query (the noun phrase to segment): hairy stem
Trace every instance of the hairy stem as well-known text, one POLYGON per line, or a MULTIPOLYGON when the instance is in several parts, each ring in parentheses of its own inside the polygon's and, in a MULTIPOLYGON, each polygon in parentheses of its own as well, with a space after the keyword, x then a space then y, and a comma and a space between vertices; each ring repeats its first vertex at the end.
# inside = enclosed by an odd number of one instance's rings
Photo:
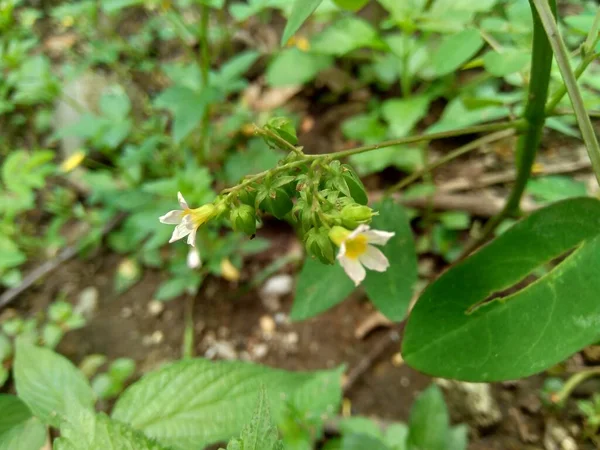
POLYGON ((595 134, 591 121, 586 111, 581 93, 578 86, 576 78, 570 66, 567 49, 560 35, 555 21, 553 15, 553 11, 548 4, 546 0, 531 0, 535 6, 541 23, 548 37, 550 46, 551 45, 573 107, 586 148, 592 164, 593 170, 600 185, 600 145, 595 134))
MULTIPOLYGON (((469 242, 466 246, 461 256, 462 259, 488 239, 502 220, 518 211, 521 198, 525 190, 538 149, 545 120, 545 107, 548 95, 548 91, 551 72, 552 56, 552 48, 534 4, 537 0, 530 0, 531 11, 533 18, 534 28, 531 67, 531 74, 524 116, 526 127, 525 133, 518 140, 516 155, 517 177, 507 201, 502 211, 487 222, 479 237, 469 242)), ((552 14, 556 12, 556 0, 538 0, 546 4, 552 20, 552 14)))

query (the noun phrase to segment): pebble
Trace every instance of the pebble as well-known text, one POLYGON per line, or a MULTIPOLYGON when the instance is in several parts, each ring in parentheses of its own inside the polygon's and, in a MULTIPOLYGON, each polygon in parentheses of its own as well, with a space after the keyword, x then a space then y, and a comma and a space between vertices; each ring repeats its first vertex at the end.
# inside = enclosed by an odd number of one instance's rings
POLYGON ((272 335, 275 330, 276 326, 276 324, 273 318, 269 316, 265 315, 260 318, 260 327, 263 332, 267 335, 272 335))
POLYGON ((204 356, 209 359, 213 359, 217 357, 227 360, 233 360, 237 359, 237 354, 231 342, 225 341, 215 341, 205 352, 204 356))
POLYGON ((147 308, 148 312, 151 316, 156 317, 158 316, 164 311, 165 307, 164 303, 156 300, 152 300, 147 304, 147 308))
POLYGON ((547 421, 543 440, 544 446, 546 450, 578 450, 578 446, 576 442, 566 429, 557 423, 555 419, 551 418, 547 421))
POLYGON ((403 365, 404 361, 402 356, 400 352, 396 352, 392 357, 391 361, 393 366, 395 367, 399 367, 403 365))
POLYGON ((94 315, 98 308, 98 299, 99 295, 98 291, 96 287, 91 286, 82 290, 79 294, 78 301, 74 308, 74 312, 80 314, 88 320, 94 315))
POLYGON ((123 307, 120 314, 122 318, 127 319, 132 317, 133 316, 133 312, 132 308, 128 307, 123 307))
POLYGON ((288 322, 288 317, 285 313, 281 312, 274 314, 274 319, 276 324, 279 325, 287 324, 288 322))
POLYGON ((143 337, 142 342, 143 345, 148 346, 157 345, 161 343, 164 339, 164 333, 159 330, 155 330, 151 335, 147 335, 143 337))
POLYGON ((441 379, 436 379, 435 382, 446 391, 448 399, 449 408, 454 410, 462 416, 462 420, 464 420, 478 428, 488 428, 499 423, 502 418, 502 414, 496 401, 492 394, 490 383, 472 383, 441 379))
POLYGON ((253 346, 252 351, 252 355, 254 359, 260 359, 264 358, 267 354, 269 349, 268 345, 264 343, 260 343, 253 346))
POLYGON ((291 292, 293 287, 293 277, 288 274, 279 274, 274 276, 273 276, 266 281, 259 292, 260 297, 263 304, 267 310, 274 312, 281 308, 281 304, 280 299, 291 292))

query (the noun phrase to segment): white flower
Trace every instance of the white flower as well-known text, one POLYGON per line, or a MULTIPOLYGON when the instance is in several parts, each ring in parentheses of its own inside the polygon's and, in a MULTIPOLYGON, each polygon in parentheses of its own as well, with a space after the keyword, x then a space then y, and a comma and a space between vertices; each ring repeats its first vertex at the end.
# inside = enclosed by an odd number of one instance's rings
POLYGON ((191 248, 188 253, 187 258, 187 266, 192 269, 194 269, 198 268, 202 266, 202 262, 201 258, 200 253, 196 248, 191 248))
POLYGON ((369 226, 365 225, 360 225, 353 232, 341 227, 334 227, 330 233, 330 237, 335 244, 339 246, 339 250, 337 258, 347 274, 354 282, 357 287, 363 281, 366 275, 365 268, 379 272, 385 272, 389 266, 389 262, 385 255, 378 249, 370 244, 381 245, 385 245, 390 238, 396 233, 376 230, 371 230, 369 226))
POLYGON ((178 210, 173 210, 162 216, 159 219, 161 223, 177 225, 168 243, 170 243, 188 236, 187 243, 194 247, 195 245, 197 229, 203 224, 214 216, 216 212, 216 207, 212 204, 207 204, 195 209, 191 209, 180 192, 178 192, 178 197, 179 203, 182 209, 178 210))

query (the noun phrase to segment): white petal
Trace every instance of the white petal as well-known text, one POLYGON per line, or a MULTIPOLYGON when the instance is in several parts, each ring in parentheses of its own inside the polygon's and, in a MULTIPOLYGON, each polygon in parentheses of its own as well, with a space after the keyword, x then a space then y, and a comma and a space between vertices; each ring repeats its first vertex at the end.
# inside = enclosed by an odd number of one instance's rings
POLYGON ((159 221, 164 224, 177 224, 181 223, 183 215, 183 211, 181 210, 172 210, 167 213, 159 218, 159 221))
POLYGON ((340 259, 345 257, 346 253, 346 248, 345 241, 343 241, 340 246, 337 256, 337 259, 340 259))
POLYGON ((193 269, 201 267, 202 263, 200 253, 196 248, 192 248, 188 253, 187 258, 187 264, 189 268, 193 269))
POLYGON ((196 239, 197 228, 194 228, 190 233, 187 240, 187 243, 193 247, 195 247, 196 239))
POLYGON ((396 234, 393 232, 389 232, 377 230, 370 230, 364 233, 369 243, 379 245, 385 245, 388 241, 391 238, 396 234))
POLYGON ((366 275, 366 271, 359 261, 343 257, 342 256, 339 260, 341 265, 345 271, 348 276, 352 279, 357 287, 364 279, 366 275))
POLYGON ((348 235, 347 239, 352 239, 356 237, 361 234, 368 232, 370 228, 368 225, 361 224, 354 230, 348 235))
POLYGON ((182 194, 180 193, 182 192, 178 192, 178 200, 180 205, 183 210, 189 209, 189 207, 182 194))
POLYGON ((378 272, 382 272, 386 271, 389 266, 389 262, 385 255, 378 249, 376 247, 369 245, 366 250, 359 258, 360 263, 364 264, 368 269, 373 270, 378 272))
POLYGON ((184 220, 179 224, 176 226, 171 237, 169 241, 169 243, 171 243, 183 238, 191 233, 192 231, 193 230, 188 227, 189 222, 188 222, 184 220))

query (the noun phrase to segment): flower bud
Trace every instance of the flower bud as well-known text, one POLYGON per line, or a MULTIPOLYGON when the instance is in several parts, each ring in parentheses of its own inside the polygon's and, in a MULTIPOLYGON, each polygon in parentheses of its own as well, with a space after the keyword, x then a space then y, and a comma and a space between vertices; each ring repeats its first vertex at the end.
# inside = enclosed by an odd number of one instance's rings
POLYGON ((241 202, 247 205, 254 206, 257 192, 255 188, 249 187, 245 188, 247 189, 241 189, 237 194, 237 199, 241 202))
POLYGON ((346 228, 353 229, 357 227, 361 224, 365 224, 370 222, 374 214, 372 210, 368 206, 355 204, 351 204, 346 206, 342 209, 341 214, 342 223, 346 228))
POLYGON ((254 208, 248 205, 243 204, 236 208, 232 209, 230 215, 230 219, 232 227, 235 231, 243 232, 249 235, 255 234, 256 230, 256 221, 255 212, 254 208))
POLYGON ((289 196, 283 188, 280 187, 270 190, 260 205, 262 209, 272 214, 279 219, 283 219, 286 214, 291 211, 293 204, 289 196))
POLYGON ((305 240, 305 247, 309 255, 310 255, 325 264, 333 264, 335 261, 335 255, 333 245, 328 235, 328 230, 323 227, 317 229, 315 228, 311 229, 306 235, 305 240))

